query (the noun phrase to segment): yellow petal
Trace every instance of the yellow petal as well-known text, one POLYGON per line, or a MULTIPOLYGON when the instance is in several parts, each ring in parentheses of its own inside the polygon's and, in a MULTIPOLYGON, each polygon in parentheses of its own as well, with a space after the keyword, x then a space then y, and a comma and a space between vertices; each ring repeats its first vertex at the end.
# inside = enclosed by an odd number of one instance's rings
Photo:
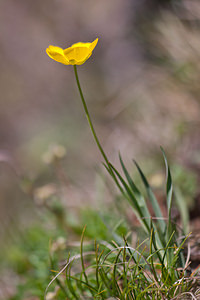
POLYGON ((89 56, 90 52, 88 47, 80 46, 82 47, 79 46, 75 47, 71 47, 64 50, 64 54, 66 58, 69 62, 71 64, 77 64, 82 62, 83 63, 88 56, 89 56))
POLYGON ((69 62, 65 56, 64 57, 64 52, 62 48, 50 45, 46 50, 46 52, 50 58, 51 58, 56 61, 66 65, 70 64, 69 63, 69 62))
POLYGON ((96 39, 91 43, 90 44, 90 48, 89 46, 90 50, 90 51, 94 51, 93 50, 96 46, 98 42, 98 38, 96 39))
POLYGON ((83 42, 79 42, 74 44, 69 48, 84 47, 90 48, 90 52, 91 50, 92 52, 95 47, 98 41, 98 38, 96 39, 91 43, 89 42, 85 43, 83 42))
POLYGON ((98 38, 91 43, 87 43, 79 42, 74 44, 70 47, 65 49, 59 48, 61 47, 52 46, 50 45, 46 50, 47 54, 53 59, 57 61, 66 65, 80 65, 84 63, 92 54, 93 49, 94 49, 97 44, 98 40, 98 38))
POLYGON ((74 44, 70 47, 66 49, 64 49, 64 54, 67 59, 69 62, 69 64, 76 65, 74 64, 80 65, 82 64, 91 56, 92 52, 96 45, 98 41, 98 37, 96 40, 91 43, 87 43, 79 42, 74 44))
POLYGON ((89 48, 91 44, 92 43, 87 43, 80 42, 73 44, 70 48, 82 47, 86 47, 89 48))

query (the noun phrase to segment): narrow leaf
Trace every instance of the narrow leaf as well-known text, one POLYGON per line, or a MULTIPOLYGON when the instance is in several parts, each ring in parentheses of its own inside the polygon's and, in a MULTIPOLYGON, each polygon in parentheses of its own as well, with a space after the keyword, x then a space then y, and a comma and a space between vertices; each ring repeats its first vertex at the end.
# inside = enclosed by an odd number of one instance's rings
POLYGON ((121 165, 127 180, 129 184, 131 190, 137 200, 139 207, 140 205, 141 211, 142 213, 144 218, 146 218, 148 225, 150 228, 151 216, 150 214, 144 198, 137 187, 133 181, 126 168, 124 164, 120 154, 119 153, 119 157, 121 165))
POLYGON ((147 223, 147 221, 144 217, 141 210, 140 205, 139 207, 138 202, 135 197, 131 190, 125 181, 119 173, 114 167, 111 163, 110 165, 112 169, 115 173, 116 175, 119 179, 125 190, 125 192, 123 189, 123 195, 127 198, 129 202, 132 206, 136 215, 146 231, 149 232, 150 229, 147 223))
POLYGON ((144 185, 146 189, 147 193, 148 196, 154 211, 155 215, 157 219, 157 222, 161 230, 163 236, 166 230, 166 224, 164 220, 163 215, 161 211, 160 207, 156 198, 146 178, 136 161, 134 161, 135 164, 138 170, 144 185))
POLYGON ((171 219, 171 214, 172 198, 172 194, 173 190, 171 174, 167 159, 164 151, 162 147, 161 146, 161 151, 162 151, 165 163, 166 171, 166 189, 167 201, 168 213, 168 217, 170 221, 171 219))

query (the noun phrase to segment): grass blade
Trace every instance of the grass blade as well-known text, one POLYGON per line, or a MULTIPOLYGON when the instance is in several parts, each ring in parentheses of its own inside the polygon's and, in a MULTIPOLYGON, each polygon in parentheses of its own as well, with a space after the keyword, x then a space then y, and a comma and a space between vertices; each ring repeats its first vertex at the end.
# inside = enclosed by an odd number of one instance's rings
POLYGON ((169 245, 168 257, 167 262, 168 260, 168 265, 171 265, 174 255, 173 252, 173 245, 176 244, 176 234, 175 234, 173 235, 173 230, 176 233, 176 229, 173 225, 171 221, 171 215, 172 199, 173 187, 172 183, 172 179, 170 170, 166 156, 164 151, 162 147, 161 146, 161 150, 164 158, 166 170, 166 196, 168 213, 168 217, 167 232, 166 236, 168 241, 170 240, 171 241, 169 245), (173 237, 171 240, 171 236, 174 236, 173 237))
POLYGON ((133 194, 134 194, 136 199, 137 199, 138 205, 140 206, 141 212, 143 216, 147 221, 148 223, 148 225, 150 228, 151 216, 150 214, 144 198, 137 187, 133 181, 126 168, 124 164, 120 154, 119 153, 119 157, 121 165, 125 175, 133 194))
POLYGON ((172 179, 170 170, 166 156, 164 151, 162 147, 161 146, 161 150, 164 158, 166 170, 166 189, 167 201, 168 215, 168 219, 171 220, 171 213, 172 199, 173 187, 172 183, 172 179))
POLYGON ((123 193, 123 195, 127 198, 129 202, 132 206, 136 215, 138 218, 140 222, 143 226, 146 232, 147 231, 149 234, 150 229, 148 225, 147 220, 143 218, 143 215, 140 207, 138 204, 138 202, 129 186, 128 185, 119 173, 114 167, 111 163, 110 165, 112 169, 115 173, 116 175, 119 179, 124 188, 123 193))
POLYGON ((148 196, 154 211, 155 215, 156 216, 158 225, 162 233, 162 237, 164 236, 166 229, 166 224, 164 220, 163 215, 161 211, 160 207, 156 198, 146 178, 141 169, 135 160, 134 162, 138 170, 144 185, 146 189, 147 193, 148 196))

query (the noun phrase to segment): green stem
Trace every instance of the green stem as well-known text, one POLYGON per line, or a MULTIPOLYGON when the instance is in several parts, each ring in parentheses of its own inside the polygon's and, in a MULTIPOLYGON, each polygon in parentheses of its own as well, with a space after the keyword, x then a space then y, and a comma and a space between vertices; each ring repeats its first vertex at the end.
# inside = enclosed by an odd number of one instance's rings
POLYGON ((76 65, 74 65, 74 70, 77 84, 80 95, 87 119, 92 132, 93 136, 98 147, 106 163, 110 170, 110 166, 109 161, 103 149, 97 136, 92 122, 91 119, 86 103, 84 98, 83 93, 81 88, 76 65))
POLYGON ((124 192, 118 181, 118 180, 114 173, 107 157, 103 149, 97 136, 92 122, 91 119, 83 94, 80 83, 77 71, 77 68, 75 64, 74 67, 75 76, 78 88, 81 98, 85 113, 90 127, 94 138, 97 145, 103 157, 106 164, 105 164, 108 171, 112 177, 118 187, 122 193, 123 195, 124 193, 124 192))

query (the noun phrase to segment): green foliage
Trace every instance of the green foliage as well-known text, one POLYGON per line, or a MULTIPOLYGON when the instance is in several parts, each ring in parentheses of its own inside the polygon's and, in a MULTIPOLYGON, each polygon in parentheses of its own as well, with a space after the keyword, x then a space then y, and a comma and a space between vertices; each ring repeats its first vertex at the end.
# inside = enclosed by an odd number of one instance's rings
MULTIPOLYGON (((84 229, 81 239, 81 247, 80 254, 68 258, 66 264, 58 274, 52 280, 49 284, 46 291, 45 300, 49 292, 50 286, 61 276, 62 284, 66 289, 62 288, 63 296, 69 299, 107 299, 111 297, 118 299, 171 299, 183 292, 189 291, 191 286, 184 276, 183 270, 176 268, 176 262, 183 245, 176 249, 176 253, 173 261, 170 267, 164 265, 157 262, 157 253, 153 250, 153 241, 154 235, 153 230, 151 236, 148 240, 149 250, 147 251, 143 243, 134 248, 126 245, 128 241, 124 240, 125 246, 118 246, 111 243, 95 243, 92 251, 86 251, 83 247, 83 241, 84 229)), ((165 254, 167 257, 170 250, 169 243, 165 249, 165 254)))
POLYGON ((50 231, 41 224, 37 224, 25 229, 22 237, 19 237, 17 243, 12 243, 8 246, 10 251, 2 251, 0 259, 2 263, 2 267, 1 271, 3 275, 3 270, 7 270, 12 269, 19 276, 20 280, 18 286, 16 295, 11 298, 13 300, 19 300, 28 298, 28 296, 36 296, 40 298, 38 299, 43 299, 44 290, 46 285, 48 284, 50 273, 48 268, 49 260, 49 240, 56 237, 60 232, 58 229, 54 232, 50 231))
MULTIPOLYGON (((84 208, 81 213, 82 224, 86 224, 87 225, 87 229, 86 236, 92 239, 96 238, 108 241, 112 239, 114 234, 116 234, 120 236, 126 235, 128 230, 128 227, 124 220, 119 220, 117 215, 116 212, 112 214, 109 212, 113 211, 113 209, 112 207, 107 206, 107 210, 105 211, 98 211, 90 209, 84 208)), ((80 227, 81 232, 82 231, 82 227, 80 227)))
POLYGON ((120 299, 171 299, 179 296, 183 293, 189 293, 192 288, 192 278, 186 277, 186 268, 183 253, 184 244, 187 238, 179 231, 171 216, 171 208, 174 197, 173 195, 172 178, 169 166, 164 152, 162 149, 166 168, 166 200, 168 211, 165 219, 158 201, 148 181, 139 165, 135 163, 146 192, 146 197, 140 190, 133 180, 120 157, 121 166, 124 173, 124 178, 110 163, 109 173, 115 176, 122 198, 127 200, 143 227, 143 232, 140 239, 135 245, 130 234, 130 229, 125 220, 121 218, 113 207, 108 205, 98 211, 91 208, 83 208, 77 216, 65 211, 64 207, 53 196, 53 201, 49 201, 41 221, 42 226, 32 226, 26 229, 22 238, 18 243, 11 246, 9 251, 2 258, 8 262, 8 267, 13 269, 22 279, 17 292, 10 300, 19 300, 34 296, 38 299, 44 299, 44 290, 46 299, 108 299, 112 297, 120 299), (80 250, 77 249, 77 243, 72 242, 78 238, 80 242, 80 250), (67 237, 66 229, 70 234, 70 240, 67 237), (153 209, 153 218, 150 213, 153 209), (144 235, 146 239, 142 240, 144 235))
MULTIPOLYGON (((152 190, 148 181, 140 168, 137 163, 135 163, 138 170, 147 193, 148 198, 146 200, 142 194, 136 186, 128 172, 120 155, 120 160, 123 171, 124 171, 125 179, 119 173, 110 163, 110 167, 114 173, 114 175, 107 166, 108 171, 115 181, 118 180, 118 187, 120 184, 120 191, 125 198, 127 199, 133 208, 133 210, 144 229, 150 237, 152 229, 154 233, 153 244, 154 249, 156 252, 160 263, 166 263, 166 258, 163 253, 163 248, 164 250, 168 244, 169 248, 167 261, 168 265, 172 263, 174 257, 173 250, 174 244, 177 248, 180 246, 181 240, 179 242, 179 235, 176 227, 171 218, 171 213, 173 190, 171 173, 164 150, 161 148, 163 155, 165 163, 166 171, 166 202, 168 211, 168 215, 166 217, 167 221, 164 220, 159 204, 152 190), (148 209, 147 201, 149 201, 152 207, 155 217, 153 220, 148 209), (161 249, 158 251, 156 250, 161 249)), ((180 252, 181 259, 178 261, 182 264, 179 266, 183 268, 184 264, 183 256, 180 252)))
POLYGON ((164 219, 156 197, 140 167, 136 164, 138 170, 147 193, 148 198, 146 199, 135 184, 124 164, 120 156, 121 165, 124 172, 125 178, 123 178, 113 165, 106 166, 107 170, 114 179, 123 197, 128 200, 147 235, 147 239, 133 248, 131 239, 122 241, 120 231, 110 231, 98 214, 93 214, 94 220, 86 212, 86 218, 89 224, 87 236, 100 234, 100 236, 108 239, 108 241, 95 241, 94 247, 89 246, 87 251, 83 244, 83 238, 87 231, 85 226, 81 238, 80 254, 69 256, 64 266, 56 276, 52 278, 46 289, 45 300, 50 288, 56 281, 64 295, 69 299, 107 299, 111 297, 115 299, 170 299, 178 297, 184 293, 189 293, 192 287, 192 278, 186 278, 186 267, 183 252, 184 244, 188 237, 183 235, 181 238, 178 229, 171 216, 171 211, 173 196, 172 176, 170 170, 163 148, 162 150, 166 168, 166 191, 167 217, 164 219), (148 200, 152 207, 155 217, 151 217, 149 210, 148 200), (113 242, 109 242, 110 235, 114 236, 113 242), (102 235, 102 227, 108 235, 102 235), (62 278, 62 284, 57 282, 62 278), (97 228, 93 229, 96 221, 97 228))
POLYGON ((42 300, 46 286, 46 299, 107 299, 111 297, 122 299, 171 299, 184 292, 188 292, 191 288, 192 284, 190 279, 186 278, 183 248, 186 238, 181 237, 176 225, 172 219, 171 212, 173 197, 172 177, 165 153, 162 148, 166 169, 166 193, 167 215, 165 219, 158 201, 148 181, 139 165, 135 162, 136 167, 146 191, 146 197, 140 190, 133 180, 120 157, 121 166, 124 173, 124 178, 111 163, 107 169, 119 188, 122 198, 127 199, 142 226, 146 239, 133 246, 133 242, 129 233, 130 229, 125 220, 120 218, 116 210, 108 206, 98 211, 91 208, 83 208, 78 216, 67 213, 60 203, 53 198, 49 203, 43 219, 43 226, 33 226, 25 231, 23 238, 19 243, 12 246, 4 258, 20 276, 25 278, 18 286, 18 291, 12 300, 25 299, 24 297, 35 296, 42 300), (80 238, 80 251, 76 251, 78 247, 66 239, 66 229, 71 232, 69 237, 80 238), (84 236, 87 242, 84 246, 83 242, 84 236), (60 267, 60 262, 65 260, 64 264, 60 267), (149 212, 153 210, 153 217, 149 212), (53 242, 48 243, 53 237, 53 242))

